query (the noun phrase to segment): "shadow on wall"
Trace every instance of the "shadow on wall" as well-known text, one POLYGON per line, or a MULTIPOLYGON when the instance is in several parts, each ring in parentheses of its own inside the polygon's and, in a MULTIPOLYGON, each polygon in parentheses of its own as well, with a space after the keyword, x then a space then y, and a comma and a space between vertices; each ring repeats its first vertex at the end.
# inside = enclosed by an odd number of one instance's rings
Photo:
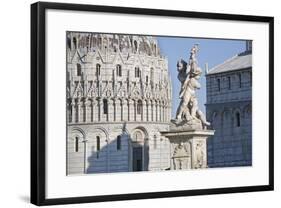
POLYGON ((122 133, 115 138, 103 138, 98 136, 93 140, 95 141, 92 145, 88 145, 89 149, 85 152, 90 155, 85 155, 87 162, 85 173, 107 173, 120 172, 143 171, 147 171, 149 164, 149 151, 148 138, 146 132, 140 133, 143 130, 136 128, 132 133, 132 135, 129 134, 126 129, 126 123, 124 123, 122 129, 122 133))

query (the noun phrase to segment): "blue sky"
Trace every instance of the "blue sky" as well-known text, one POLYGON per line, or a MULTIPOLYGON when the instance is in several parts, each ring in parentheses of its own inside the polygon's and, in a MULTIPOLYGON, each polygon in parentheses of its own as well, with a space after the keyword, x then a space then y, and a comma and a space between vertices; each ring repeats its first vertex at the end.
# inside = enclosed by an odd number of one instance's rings
POLYGON ((205 113, 206 93, 205 64, 208 63, 209 69, 221 63, 227 59, 241 52, 245 51, 246 41, 242 40, 236 40, 214 39, 193 38, 179 37, 157 37, 158 41, 161 51, 162 55, 164 55, 168 58, 169 66, 169 71, 172 81, 173 90, 172 111, 172 117, 175 117, 176 110, 178 105, 180 101, 178 97, 180 87, 180 83, 177 78, 177 69, 176 65, 178 60, 182 58, 186 61, 188 61, 190 53, 190 50, 195 43, 199 44, 199 51, 197 57, 198 63, 201 68, 203 72, 200 80, 201 86, 201 90, 197 91, 197 95, 199 100, 200 109, 205 113))

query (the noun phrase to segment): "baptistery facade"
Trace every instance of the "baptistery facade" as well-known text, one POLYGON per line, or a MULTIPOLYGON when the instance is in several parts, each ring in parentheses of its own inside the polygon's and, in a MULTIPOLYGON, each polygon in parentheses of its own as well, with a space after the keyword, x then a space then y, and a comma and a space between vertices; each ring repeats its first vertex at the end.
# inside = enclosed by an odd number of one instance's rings
POLYGON ((168 71, 168 59, 161 55, 160 49, 156 38, 149 36, 71 32, 67 32, 66 42, 67 48, 67 77, 66 84, 67 94, 66 99, 67 107, 67 174, 74 174, 157 170, 164 170, 170 167, 169 160, 169 141, 164 137, 159 132, 168 130, 171 117, 171 94, 172 90, 171 81, 168 71))

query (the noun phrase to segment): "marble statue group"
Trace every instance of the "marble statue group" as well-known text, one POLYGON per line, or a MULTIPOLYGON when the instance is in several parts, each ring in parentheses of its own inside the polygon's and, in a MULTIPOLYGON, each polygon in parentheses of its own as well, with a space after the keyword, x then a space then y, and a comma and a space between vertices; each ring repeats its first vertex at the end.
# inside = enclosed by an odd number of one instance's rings
POLYGON ((205 116, 203 112, 199 109, 198 104, 198 100, 196 94, 196 90, 200 89, 200 85, 199 81, 198 81, 202 73, 202 71, 197 62, 196 56, 199 50, 198 44, 195 44, 192 48, 190 52, 190 57, 188 63, 181 59, 177 62, 178 78, 181 83, 181 87, 179 97, 181 100, 176 113, 176 119, 172 121, 176 124, 195 126, 195 128, 205 128, 210 125, 205 116))

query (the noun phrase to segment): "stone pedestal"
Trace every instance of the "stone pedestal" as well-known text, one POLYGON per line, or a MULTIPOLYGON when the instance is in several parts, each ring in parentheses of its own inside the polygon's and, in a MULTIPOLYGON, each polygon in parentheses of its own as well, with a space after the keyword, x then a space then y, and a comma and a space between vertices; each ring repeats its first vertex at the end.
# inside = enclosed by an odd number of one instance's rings
POLYGON ((175 131, 171 130, 173 131, 161 132, 161 134, 169 139, 170 143, 170 169, 173 170, 190 169, 207 168, 207 141, 208 137, 214 135, 214 130, 191 130, 175 131))

